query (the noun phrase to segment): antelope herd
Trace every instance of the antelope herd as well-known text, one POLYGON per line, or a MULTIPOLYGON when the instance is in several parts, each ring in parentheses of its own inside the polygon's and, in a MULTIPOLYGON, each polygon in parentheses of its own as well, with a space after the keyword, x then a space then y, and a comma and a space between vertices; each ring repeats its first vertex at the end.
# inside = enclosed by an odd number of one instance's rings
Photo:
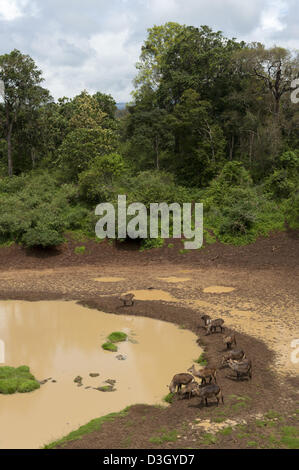
MULTIPOLYGON (((179 373, 174 376, 169 386, 170 393, 178 393, 181 399, 186 397, 189 399, 193 396, 198 396, 201 404, 205 403, 208 407, 208 398, 216 398, 218 407, 220 400, 223 404, 224 401, 221 389, 217 382, 216 376, 217 372, 217 368, 204 367, 198 370, 193 365, 188 369, 188 373, 179 373)), ((229 367, 235 374, 237 380, 245 377, 252 378, 252 364, 251 360, 247 358, 244 351, 236 348, 237 344, 235 334, 224 336, 223 341, 227 351, 223 356, 219 368, 229 367)), ((216 332, 218 327, 222 334, 225 329, 224 324, 224 320, 220 318, 213 321, 209 315, 202 315, 201 318, 204 324, 203 326, 206 330, 206 336, 216 332)))

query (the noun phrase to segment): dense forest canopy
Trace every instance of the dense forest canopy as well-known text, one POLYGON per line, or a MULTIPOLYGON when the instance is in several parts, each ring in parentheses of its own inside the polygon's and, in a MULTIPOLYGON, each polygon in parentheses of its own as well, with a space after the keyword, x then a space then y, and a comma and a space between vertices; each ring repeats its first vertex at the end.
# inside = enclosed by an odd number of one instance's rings
POLYGON ((205 26, 198 28, 169 22, 164 25, 151 28, 141 50, 132 102, 123 110, 117 110, 113 97, 100 92, 89 94, 86 90, 72 99, 64 97, 55 102, 44 86, 42 74, 31 57, 17 50, 0 56, 0 79, 4 84, 4 95, 0 107, 0 243, 15 241, 28 246, 47 246, 62 243, 66 231, 80 231, 91 236, 94 231, 94 205, 104 201, 115 202, 118 194, 127 194, 128 202, 187 202, 196 200, 204 202, 206 242, 212 242, 217 238, 223 242, 246 243, 272 230, 298 226, 299 200, 298 184, 299 168, 299 105, 291 100, 293 83, 299 76, 299 55, 278 46, 267 48, 259 43, 248 44, 227 38, 205 26))

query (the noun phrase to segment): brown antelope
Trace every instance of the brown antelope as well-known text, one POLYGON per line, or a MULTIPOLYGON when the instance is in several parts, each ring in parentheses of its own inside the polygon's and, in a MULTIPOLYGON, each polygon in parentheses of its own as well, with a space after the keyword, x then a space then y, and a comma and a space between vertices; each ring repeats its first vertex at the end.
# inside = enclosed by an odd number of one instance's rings
POLYGON ((238 381, 241 376, 245 376, 247 375, 251 380, 252 376, 252 363, 250 359, 245 359, 241 361, 235 361, 231 359, 228 362, 229 367, 234 371, 236 372, 237 379, 238 381))
POLYGON ((217 407, 219 404, 220 399, 224 404, 224 401, 222 393, 220 387, 216 384, 210 384, 200 388, 196 389, 194 393, 197 396, 201 399, 201 403, 202 405, 204 400, 206 404, 207 407, 208 405, 208 398, 210 398, 215 397, 217 401, 217 407))
POLYGON ((176 374, 173 378, 169 386, 170 393, 174 393, 177 391, 179 392, 181 389, 182 385, 188 385, 194 378, 191 374, 185 373, 179 373, 181 374, 176 374))
POLYGON ((191 396, 195 394, 195 391, 199 386, 198 382, 197 382, 194 380, 188 384, 180 391, 181 397, 182 398, 186 395, 188 394, 188 398, 190 401, 191 396))
POLYGON ((224 321, 223 319, 215 319, 217 320, 213 320, 208 324, 207 329, 207 335, 212 334, 210 333, 216 332, 218 326, 220 328, 221 332, 222 334, 222 332, 225 328, 223 327, 224 321))
POLYGON ((130 305, 133 306, 134 304, 134 299, 135 295, 131 293, 127 293, 129 294, 124 294, 120 296, 121 297, 118 299, 122 301, 124 306, 127 306, 127 302, 130 302, 130 305))
POLYGON ((201 385, 206 384, 207 379, 209 379, 209 383, 213 382, 212 381, 213 378, 216 384, 217 380, 216 379, 216 370, 215 368, 211 368, 205 367, 199 370, 196 370, 194 364, 188 370, 188 372, 190 372, 196 377, 201 379, 201 385))
POLYGON ((241 349, 234 349, 232 350, 231 350, 224 355, 223 354, 221 365, 222 367, 228 364, 228 361, 231 359, 236 361, 240 361, 246 358, 246 356, 243 350, 241 349))
POLYGON ((227 336, 223 338, 224 345, 225 343, 227 348, 227 349, 231 349, 233 344, 236 346, 237 344, 235 336, 235 334, 233 334, 228 336, 227 336))
POLYGON ((211 321, 211 317, 208 315, 202 315, 201 318, 203 320, 205 328, 206 327, 208 326, 208 325, 211 321))

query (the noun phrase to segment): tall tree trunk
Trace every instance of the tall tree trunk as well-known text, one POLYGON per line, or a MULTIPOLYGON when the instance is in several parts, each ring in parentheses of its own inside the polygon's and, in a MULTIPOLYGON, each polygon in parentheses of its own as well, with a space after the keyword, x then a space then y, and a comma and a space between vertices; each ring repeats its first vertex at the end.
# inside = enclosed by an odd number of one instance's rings
POLYGON ((279 96, 275 96, 275 106, 274 111, 277 124, 280 120, 280 98, 279 96))
POLYGON ((159 170, 159 145, 158 136, 156 136, 155 139, 155 144, 156 160, 156 169, 159 170))
POLYGON ((234 147, 235 136, 233 134, 231 138, 230 149, 230 154, 229 158, 231 161, 233 157, 234 147))
POLYGON ((7 139, 7 143, 8 161, 8 173, 11 178, 13 175, 13 170, 12 151, 11 139, 12 133, 13 124, 12 122, 8 124, 7 139))
POLYGON ((32 168, 35 168, 36 158, 35 149, 33 148, 31 148, 31 154, 32 164, 32 168))

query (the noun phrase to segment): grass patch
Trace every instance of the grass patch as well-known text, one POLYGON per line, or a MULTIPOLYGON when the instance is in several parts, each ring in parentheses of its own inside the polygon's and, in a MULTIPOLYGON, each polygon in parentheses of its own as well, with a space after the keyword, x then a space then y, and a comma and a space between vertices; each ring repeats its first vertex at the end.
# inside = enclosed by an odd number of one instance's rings
POLYGON ((86 233, 85 233, 81 230, 75 230, 73 231, 69 231, 65 234, 67 235, 74 241, 80 243, 81 241, 81 243, 86 241, 88 237, 86 233))
POLYGON ((163 247, 164 243, 164 239, 163 239, 160 237, 151 239, 150 238, 146 239, 143 240, 141 248, 138 250, 141 252, 155 248, 159 248, 163 247))
POLYGON ((293 426, 285 426, 281 428, 282 434, 281 441, 283 445, 289 449, 299 449, 299 431, 297 427, 293 426))
POLYGON ((18 392, 21 393, 28 393, 40 388, 40 384, 30 372, 29 367, 25 366, 21 366, 17 368, 6 366, 0 368, 0 394, 13 394, 18 392))
POLYGON ((205 353, 202 353, 199 357, 199 358, 193 361, 198 364, 203 367, 207 366, 208 362, 206 358, 205 353))
POLYGON ((216 423, 221 423, 225 421, 226 419, 226 417, 224 416, 218 416, 213 418, 212 417, 212 421, 216 423))
POLYGON ((128 415, 129 407, 118 413, 112 413, 102 417, 94 419, 85 425, 81 426, 78 430, 72 432, 66 436, 61 439, 48 444, 43 447, 46 449, 50 449, 54 448, 58 446, 62 446, 66 443, 74 440, 81 439, 85 435, 100 430, 102 425, 106 422, 110 422, 120 417, 124 417, 128 415))
POLYGON ((247 447, 257 448, 258 444, 256 441, 248 441, 247 443, 247 447))
POLYGON ((166 395, 163 399, 164 402, 171 404, 173 401, 173 399, 175 395, 174 393, 170 393, 166 395))
POLYGON ((99 391, 104 392, 109 392, 114 391, 114 387, 111 385, 104 385, 106 386, 102 386, 98 388, 99 391))
POLYGON ((220 434, 224 436, 230 435, 233 431, 233 429, 230 425, 229 427, 223 429, 219 431, 219 435, 220 434))
POLYGON ((255 425, 260 428, 264 428, 263 427, 267 426, 267 422, 263 420, 256 420, 255 425))
POLYGON ((114 332, 110 334, 107 339, 110 341, 108 342, 115 343, 122 342, 127 340, 127 334, 126 334, 122 332, 114 332))
POLYGON ((13 246, 15 243, 16 242, 12 240, 8 240, 10 241, 2 242, 0 244, 0 248, 5 248, 13 246))
POLYGON ((231 409, 235 412, 242 411, 240 410, 245 409, 250 405, 251 399, 252 398, 245 396, 231 395, 228 397, 236 402, 231 405, 231 409))
POLYGON ((102 343, 102 348, 107 351, 113 352, 117 352, 118 351, 118 347, 113 343, 111 342, 107 342, 103 344, 102 343))
POLYGON ((86 247, 84 246, 79 246, 74 249, 75 254, 80 255, 86 254, 85 253, 86 251, 86 247))
POLYGON ((273 410, 269 410, 271 411, 268 411, 265 415, 266 418, 274 420, 272 419, 280 419, 281 417, 281 415, 277 412, 273 410))
POLYGON ((217 442, 217 438, 214 434, 208 433, 207 433, 202 436, 201 444, 202 443, 204 445, 209 445, 216 444, 217 442))
POLYGON ((162 444, 168 442, 176 442, 176 441, 178 438, 178 431, 176 430, 169 430, 163 429, 159 432, 162 433, 158 436, 155 436, 150 438, 149 441, 150 442, 154 444, 162 444))

